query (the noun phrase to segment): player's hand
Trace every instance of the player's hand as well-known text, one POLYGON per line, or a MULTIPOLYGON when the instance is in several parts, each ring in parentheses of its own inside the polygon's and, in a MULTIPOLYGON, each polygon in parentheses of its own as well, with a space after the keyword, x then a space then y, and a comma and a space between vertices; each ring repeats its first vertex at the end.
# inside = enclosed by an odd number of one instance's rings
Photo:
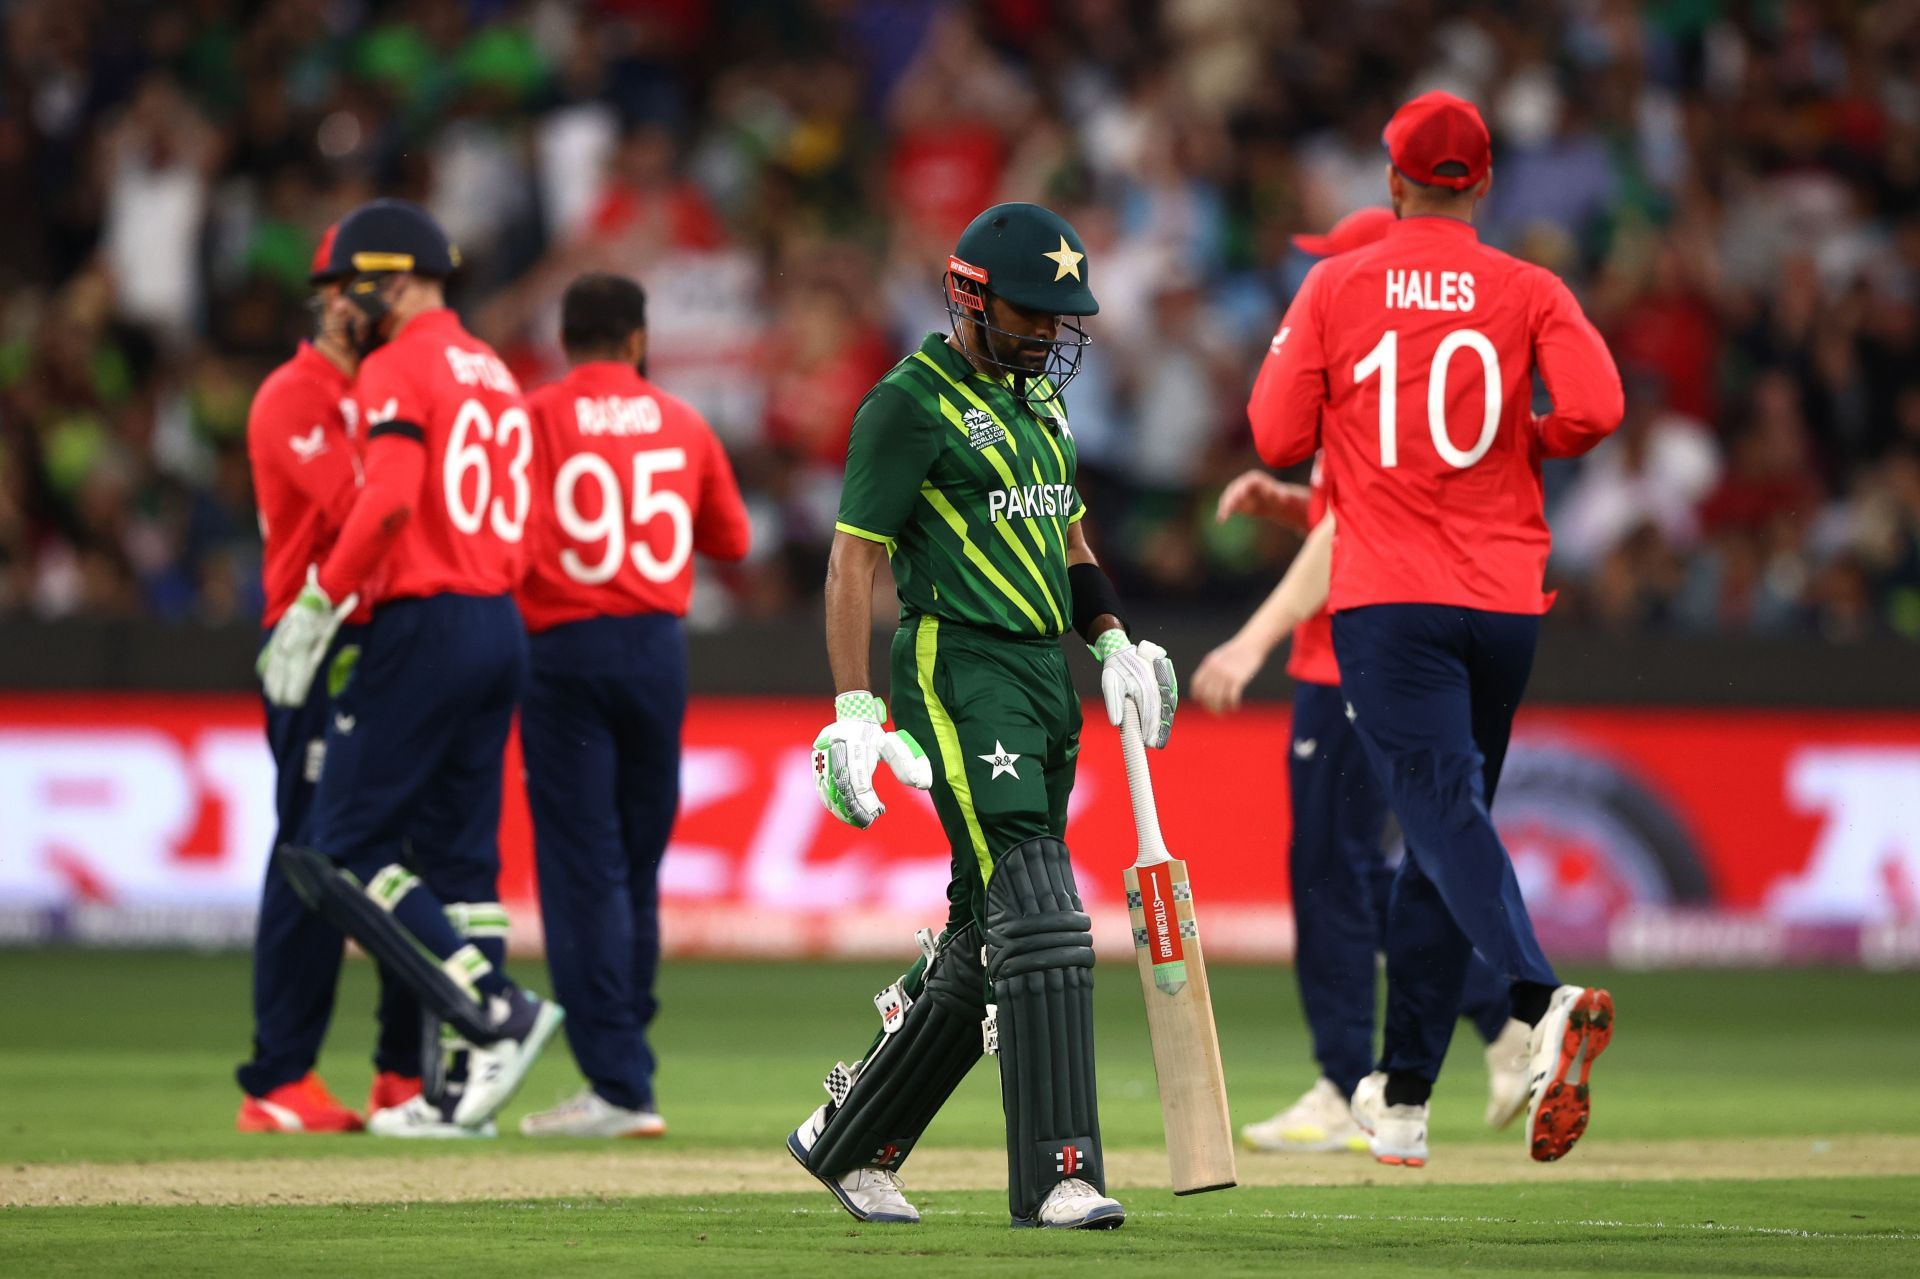
POLYGON ((897 780, 918 790, 929 790, 932 783, 932 764, 911 734, 904 730, 885 730, 886 709, 881 699, 861 690, 841 694, 835 698, 836 720, 820 732, 813 745, 812 763, 817 790, 828 811, 844 822, 863 830, 887 810, 873 789, 873 777, 879 762, 887 762, 897 780))
POLYGON ((1219 499, 1216 515, 1217 522, 1224 522, 1236 514, 1262 519, 1301 531, 1307 531, 1311 490, 1304 486, 1281 482, 1264 471, 1253 469, 1242 473, 1229 483, 1219 499))
POLYGON ((314 679, 337 630, 358 604, 357 592, 336 605, 318 585, 316 566, 309 566, 306 585, 281 617, 255 663, 266 697, 272 704, 285 707, 299 706, 306 701, 314 679))
POLYGON ((1208 710, 1216 715, 1239 710, 1245 688, 1264 665, 1266 655, 1255 646, 1236 636, 1210 651, 1192 676, 1192 687, 1195 698, 1208 710))
POLYGON ((1101 633, 1092 648, 1102 664, 1101 691, 1110 722, 1116 727, 1121 726, 1125 704, 1131 699, 1137 709, 1146 745, 1163 749, 1169 739, 1178 699, 1177 679, 1166 651, 1152 642, 1130 643, 1122 631, 1114 629, 1101 633))

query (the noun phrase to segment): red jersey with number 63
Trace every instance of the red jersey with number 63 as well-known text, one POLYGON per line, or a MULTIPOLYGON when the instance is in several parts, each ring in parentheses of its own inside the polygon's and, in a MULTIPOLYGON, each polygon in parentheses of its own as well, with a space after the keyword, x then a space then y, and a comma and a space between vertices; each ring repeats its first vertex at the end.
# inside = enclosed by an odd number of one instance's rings
POLYGON ((412 513, 384 558, 374 602, 446 594, 501 595, 515 587, 523 568, 522 541, 533 503, 531 424, 516 380, 489 346, 467 333, 453 311, 441 308, 420 313, 364 360, 354 389, 369 436, 390 422, 418 426, 426 453, 425 473, 412 513))
POLYGON ((1542 512, 1541 459, 1583 454, 1616 428, 1624 411, 1621 383, 1612 356, 1563 283, 1549 272, 1481 244, 1471 224, 1450 217, 1402 218, 1379 242, 1317 263, 1291 305, 1260 372, 1249 408, 1259 452, 1271 466, 1296 465, 1323 447, 1327 485, 1337 519, 1329 608, 1334 611, 1382 603, 1437 603, 1498 612, 1541 614, 1552 601, 1541 589, 1551 538, 1542 512), (1554 406, 1545 416, 1532 413, 1533 374, 1538 369, 1554 406))
POLYGON ((537 443, 537 512, 529 540, 530 564, 516 599, 529 632, 593 617, 659 613, 685 615, 693 584, 693 552, 730 562, 744 557, 749 547, 749 522, 728 458, 711 429, 691 406, 653 386, 631 366, 613 361, 592 361, 575 366, 564 379, 529 396, 537 443))

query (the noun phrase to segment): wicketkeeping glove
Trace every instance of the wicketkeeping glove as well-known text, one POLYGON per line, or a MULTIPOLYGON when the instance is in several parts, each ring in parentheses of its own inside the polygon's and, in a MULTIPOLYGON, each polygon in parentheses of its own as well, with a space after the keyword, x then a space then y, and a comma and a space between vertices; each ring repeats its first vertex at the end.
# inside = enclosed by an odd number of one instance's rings
POLYGON ((904 730, 885 730, 886 709, 882 700, 863 690, 839 694, 835 699, 836 721, 821 731, 813 745, 812 762, 817 791, 828 810, 842 821, 863 830, 887 810, 873 789, 873 776, 880 761, 885 760, 899 781, 918 790, 929 790, 932 783, 932 764, 911 734, 904 730))
POLYGON ((255 663, 266 697, 273 704, 287 708, 305 703, 314 679, 337 630, 358 604, 357 592, 335 605, 317 583, 317 566, 310 566, 306 585, 281 617, 255 663))
POLYGON ((1169 739, 1178 700, 1177 679, 1166 651, 1152 642, 1132 643, 1118 628, 1103 632, 1092 645, 1093 654, 1102 662, 1101 688, 1110 723, 1119 728, 1125 703, 1131 699, 1137 707, 1146 746, 1164 749, 1169 739))

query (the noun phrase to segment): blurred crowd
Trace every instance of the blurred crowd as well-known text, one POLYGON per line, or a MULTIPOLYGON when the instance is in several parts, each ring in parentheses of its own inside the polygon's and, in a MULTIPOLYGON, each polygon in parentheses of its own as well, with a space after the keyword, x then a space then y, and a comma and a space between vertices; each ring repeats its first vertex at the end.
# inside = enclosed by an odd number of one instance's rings
POLYGON ((1548 470, 1558 623, 1607 629, 1920 635, 1920 5, 1902 0, 1533 0, 1529 3, 1349 0, 9 0, 0 9, 0 615, 247 619, 258 610, 258 546, 243 441, 250 392, 309 326, 304 269, 323 227, 365 197, 399 193, 429 206, 463 248, 454 303, 532 386, 557 374, 557 295, 581 269, 622 269, 650 290, 651 375, 707 413, 734 455, 756 519, 757 552, 697 594, 700 623, 779 616, 815 603, 851 413, 866 388, 928 330, 945 328, 938 274, 965 219, 1000 198, 1054 205, 1083 232, 1102 309, 1070 409, 1102 556, 1131 595, 1216 603, 1253 598, 1272 581, 1288 535, 1210 514, 1221 484, 1254 461, 1243 404, 1277 318, 1310 263, 1287 240, 1385 197, 1380 129, 1399 100, 1437 86, 1480 102, 1496 137, 1495 186, 1481 223, 1487 239, 1564 274, 1613 345, 1629 386, 1627 424, 1590 458, 1548 470))

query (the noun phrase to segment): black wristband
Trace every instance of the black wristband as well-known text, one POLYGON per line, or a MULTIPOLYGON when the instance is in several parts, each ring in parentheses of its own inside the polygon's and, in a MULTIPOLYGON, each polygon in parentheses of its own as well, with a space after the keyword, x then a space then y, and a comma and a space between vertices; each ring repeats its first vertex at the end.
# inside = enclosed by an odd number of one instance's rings
POLYGON ((1095 563, 1079 563, 1068 566, 1068 579, 1072 600, 1072 619, 1074 628, 1090 645, 1093 641, 1091 627, 1099 617, 1110 614, 1121 620, 1123 627, 1126 623, 1118 593, 1102 569, 1095 563))

